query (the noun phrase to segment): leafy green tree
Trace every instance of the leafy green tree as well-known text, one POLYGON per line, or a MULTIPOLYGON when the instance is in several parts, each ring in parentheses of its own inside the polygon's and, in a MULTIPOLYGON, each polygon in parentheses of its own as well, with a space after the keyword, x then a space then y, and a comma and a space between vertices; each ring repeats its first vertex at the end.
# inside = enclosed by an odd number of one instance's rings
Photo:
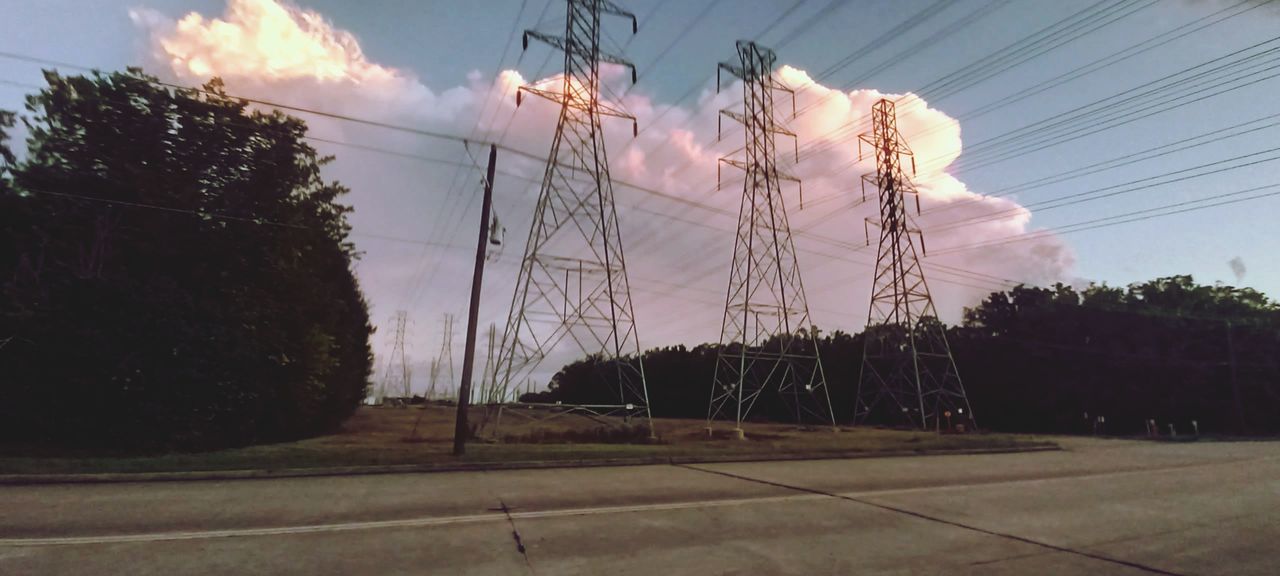
POLYGON ((226 96, 216 79, 200 90, 168 90, 133 68, 127 72, 68 77, 46 72, 47 88, 27 98, 28 156, 13 167, 13 188, 0 196, 4 240, 0 258, 0 339, 12 338, 0 352, 0 434, 10 439, 91 446, 205 449, 301 437, 334 430, 365 398, 371 363, 367 307, 350 266, 357 254, 348 239, 347 207, 338 201, 347 189, 320 176, 325 159, 303 141, 306 124, 281 113, 251 110, 246 103, 226 96))

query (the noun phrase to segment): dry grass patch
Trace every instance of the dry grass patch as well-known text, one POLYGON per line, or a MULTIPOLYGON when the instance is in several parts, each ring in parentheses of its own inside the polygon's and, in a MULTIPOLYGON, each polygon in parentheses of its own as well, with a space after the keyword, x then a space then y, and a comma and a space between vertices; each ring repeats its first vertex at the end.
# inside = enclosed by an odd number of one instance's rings
MULTIPOLYGON (((644 422, 575 414, 556 414, 519 408, 503 410, 500 425, 496 410, 479 407, 468 413, 476 437, 471 441, 465 461, 569 460, 650 457, 768 457, 784 454, 810 455, 1005 448, 1053 445, 1047 441, 1024 435, 994 434, 940 435, 934 433, 867 428, 833 430, 828 427, 803 427, 785 424, 752 423, 745 426, 746 440, 737 439, 731 424, 717 423, 710 437, 702 420, 655 419, 653 440, 644 422)), ((337 434, 293 442, 202 453, 128 457, 85 457, 53 454, 0 457, 0 473, 60 473, 181 471, 302 468, 432 463, 454 461, 451 451, 455 406, 431 405, 421 408, 361 408, 337 434)))

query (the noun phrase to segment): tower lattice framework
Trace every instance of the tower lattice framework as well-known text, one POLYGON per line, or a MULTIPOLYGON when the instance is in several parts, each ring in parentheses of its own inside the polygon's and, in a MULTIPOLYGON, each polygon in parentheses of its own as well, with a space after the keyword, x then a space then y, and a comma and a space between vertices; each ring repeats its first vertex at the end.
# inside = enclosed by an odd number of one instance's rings
POLYGON ((939 319, 925 279, 914 238, 919 240, 921 255, 924 250, 923 235, 908 215, 906 198, 911 197, 919 214, 919 194, 903 168, 903 159, 909 159, 914 173, 914 160, 911 150, 897 128, 894 102, 883 98, 872 106, 872 130, 858 138, 875 149, 877 171, 863 176, 864 183, 871 183, 877 188, 880 212, 879 220, 868 219, 868 243, 870 225, 879 228, 879 243, 855 407, 855 423, 873 420, 885 423, 907 423, 915 427, 939 429, 952 424, 966 423, 972 427, 974 419, 942 325, 939 319))
POLYGON ((444 380, 447 389, 452 390, 457 389, 459 384, 454 371, 454 362, 452 353, 453 347, 454 323, 454 315, 446 313, 442 317, 441 346, 433 368, 433 388, 435 377, 447 374, 444 380))
POLYGON ((523 34, 524 47, 532 37, 564 52, 564 74, 551 85, 521 86, 517 91, 517 106, 526 92, 559 104, 560 112, 497 361, 492 388, 505 390, 530 374, 551 351, 567 341, 598 361, 599 394, 589 402, 609 407, 611 413, 649 415, 647 390, 605 146, 602 116, 630 119, 636 132, 635 118, 621 109, 600 100, 600 62, 630 67, 633 82, 637 79, 634 66, 622 58, 600 52, 601 17, 614 16, 631 19, 633 34, 637 28, 636 17, 608 0, 568 0, 564 36, 553 36, 530 30, 523 34))
POLYGON ((721 158, 719 163, 743 170, 744 183, 720 342, 709 405, 708 426, 716 419, 734 419, 739 429, 764 391, 775 388, 796 421, 816 420, 836 425, 805 294, 780 181, 800 181, 777 167, 775 136, 779 134, 794 139, 796 135, 777 122, 774 112, 774 92, 790 93, 794 108, 794 93, 773 76, 776 53, 751 41, 739 41, 736 45, 740 63, 721 63, 717 69, 729 72, 743 82, 743 111, 722 110, 720 114, 744 125, 745 144, 740 156, 721 158))
POLYGON ((394 330, 392 346, 379 390, 378 402, 389 396, 394 396, 398 394, 400 398, 407 398, 411 396, 410 381, 405 353, 405 336, 408 316, 406 311, 397 311, 393 319, 394 330))
POLYGON ((427 400, 436 399, 441 396, 448 398, 451 391, 447 388, 442 391, 437 389, 439 373, 439 358, 433 358, 430 363, 429 368, 429 385, 427 393, 425 397, 427 400))

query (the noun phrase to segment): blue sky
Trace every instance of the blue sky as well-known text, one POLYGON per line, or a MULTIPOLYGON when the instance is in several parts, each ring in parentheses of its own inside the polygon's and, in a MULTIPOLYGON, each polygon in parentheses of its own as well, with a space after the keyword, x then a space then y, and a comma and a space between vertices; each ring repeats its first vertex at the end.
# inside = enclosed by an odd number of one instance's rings
MULTIPOLYGON (((633 39, 622 21, 609 26, 610 44, 622 44, 641 73, 638 90, 658 105, 670 105, 693 90, 693 96, 680 104, 695 107, 717 62, 731 57, 733 41, 769 30, 759 41, 779 47, 779 62, 815 74, 934 2, 917 0, 893 2, 806 0, 794 8, 790 0, 632 0, 621 3, 641 17, 640 32, 633 39)), ((499 68, 519 70, 526 79, 553 73, 556 60, 538 46, 522 57, 513 30, 534 27, 555 34, 563 25, 563 8, 557 0, 386 1, 303 0, 299 6, 323 15, 334 28, 350 31, 371 63, 408 72, 436 93, 491 78, 499 68)), ((1222 281, 1280 295, 1280 271, 1275 264, 1277 197, 1064 235, 1060 240, 1075 253, 1075 265, 1063 280, 1125 284, 1173 274, 1192 274, 1202 282, 1222 281), (1238 257, 1247 270, 1239 283, 1227 262, 1238 257)), ((925 87, 937 79, 1092 4, 1080 1, 1020 0, 993 3, 982 0, 956 0, 927 21, 820 81, 827 87, 901 93, 925 87), (891 56, 972 13, 990 8, 990 13, 908 57, 894 60, 891 56)), ((145 8, 175 20, 194 11, 210 19, 225 14, 226 0, 45 0, 8 6, 0 30, 0 50, 109 69, 143 62, 155 73, 148 33, 129 18, 130 8, 145 8)), ((972 192, 992 191, 1276 113, 1280 77, 1007 161, 962 171, 961 179, 972 192)), ((966 147, 1242 48, 1274 38, 1280 28, 1280 9, 1265 6, 959 125, 966 147)), ((1134 14, 959 92, 929 101, 929 106, 954 117, 1237 3, 1229 0, 1133 2, 1134 14)), ((1031 229, 1053 227, 1279 182, 1280 161, 1050 210, 1032 210, 1031 229)), ((1269 129, 1025 192, 1014 197, 1022 205, 1144 178, 1280 146, 1280 128, 1269 129)), ((416 247, 399 256, 383 255, 371 244, 367 275, 383 269, 389 278, 363 277, 378 316, 390 314, 389 294, 404 292, 391 260, 414 262, 416 247)), ((423 239, 441 232, 390 221, 397 208, 357 202, 357 227, 423 239)), ((0 80, 39 83, 38 66, 0 58, 0 80)), ((422 349, 430 349, 435 316, 448 305, 423 310, 422 349)), ((0 84, 0 108, 20 109, 23 90, 0 84)), ((442 288, 427 300, 453 300, 465 292, 464 284, 442 288)), ((712 274, 699 306, 709 306, 724 274, 712 274)), ((825 308, 866 307, 856 296, 819 304, 825 308)), ((494 289, 491 318, 504 318, 503 289, 494 289)), ((981 259, 959 263, 976 271, 1008 277, 997 265, 985 270, 981 259)), ((852 272, 829 275, 857 285, 871 281, 852 272)), ((980 291, 955 296, 955 310, 981 296, 980 291)), ((511 236, 524 238, 523 219, 511 216, 511 236)), ((853 313, 832 324, 855 329, 860 319, 853 313)), ((347 183, 367 176, 353 169, 340 174, 347 183)), ((951 237, 930 245, 940 250, 964 240, 951 237)), ((463 258, 444 272, 466 275, 463 258)), ((678 330, 649 344, 667 343, 678 338, 678 330)), ((399 164, 386 164, 378 172, 398 171, 399 164)), ((341 133, 350 139, 363 134, 349 128, 341 133)), ((340 162, 356 154, 337 150, 340 162)), ((528 191, 511 196, 528 202, 528 191)), ((708 338, 704 330, 689 338, 708 338)))

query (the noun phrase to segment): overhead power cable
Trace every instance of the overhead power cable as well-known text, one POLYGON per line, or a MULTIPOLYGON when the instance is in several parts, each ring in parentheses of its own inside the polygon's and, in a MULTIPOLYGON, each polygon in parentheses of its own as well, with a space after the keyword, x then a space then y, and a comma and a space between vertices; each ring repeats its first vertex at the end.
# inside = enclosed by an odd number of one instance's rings
POLYGON ((1195 148, 1250 134, 1280 126, 1280 114, 1272 114, 1223 128, 1213 130, 1186 138, 1079 167, 996 189, 979 197, 945 204, 925 210, 921 213, 930 213, 946 211, 987 201, 991 199, 1004 197, 1034 190, 1047 186, 1173 154, 1195 148), (1244 127, 1249 127, 1245 130, 1233 131, 1244 127), (1275 120, 1264 124, 1259 124, 1270 120, 1275 120))
POLYGON ((1271 184, 1175 203, 1114 215, 1091 219, 1054 228, 1040 230, 969 244, 944 248, 931 253, 931 257, 1031 240, 1136 222, 1272 197, 1280 195, 1280 184, 1271 184), (1242 197, 1242 195, 1263 190, 1273 190, 1268 192, 1242 197))
MULTIPOLYGON (((1243 0, 1238 3, 1136 44, 1063 74, 1032 86, 1015 95, 1001 100, 999 104, 984 106, 979 111, 958 115, 956 120, 966 120, 1012 104, 1049 88, 1097 71, 1204 28, 1244 14, 1261 5, 1253 0, 1243 0), (1189 30, 1184 29, 1198 23, 1204 23, 1189 30), (1223 11, 1233 11, 1217 18, 1223 11)), ((807 149, 802 150, 802 156, 832 148, 855 137, 869 127, 869 122, 865 121, 858 125, 849 125, 836 128, 811 143, 807 149)), ((915 136, 920 137, 930 135, 944 126, 938 126, 915 136)), ((975 151, 971 145, 966 151, 966 158, 971 158, 975 151)), ((911 93, 917 93, 923 90, 916 90, 911 93)))
POLYGON ((1040 212, 1077 204, 1131 193, 1212 175, 1280 160, 1280 146, 1269 149, 1236 156, 1187 168, 1049 199, 1014 208, 952 221, 933 228, 933 230, 945 230, 1003 219, 1020 214, 1033 208, 1040 212))

